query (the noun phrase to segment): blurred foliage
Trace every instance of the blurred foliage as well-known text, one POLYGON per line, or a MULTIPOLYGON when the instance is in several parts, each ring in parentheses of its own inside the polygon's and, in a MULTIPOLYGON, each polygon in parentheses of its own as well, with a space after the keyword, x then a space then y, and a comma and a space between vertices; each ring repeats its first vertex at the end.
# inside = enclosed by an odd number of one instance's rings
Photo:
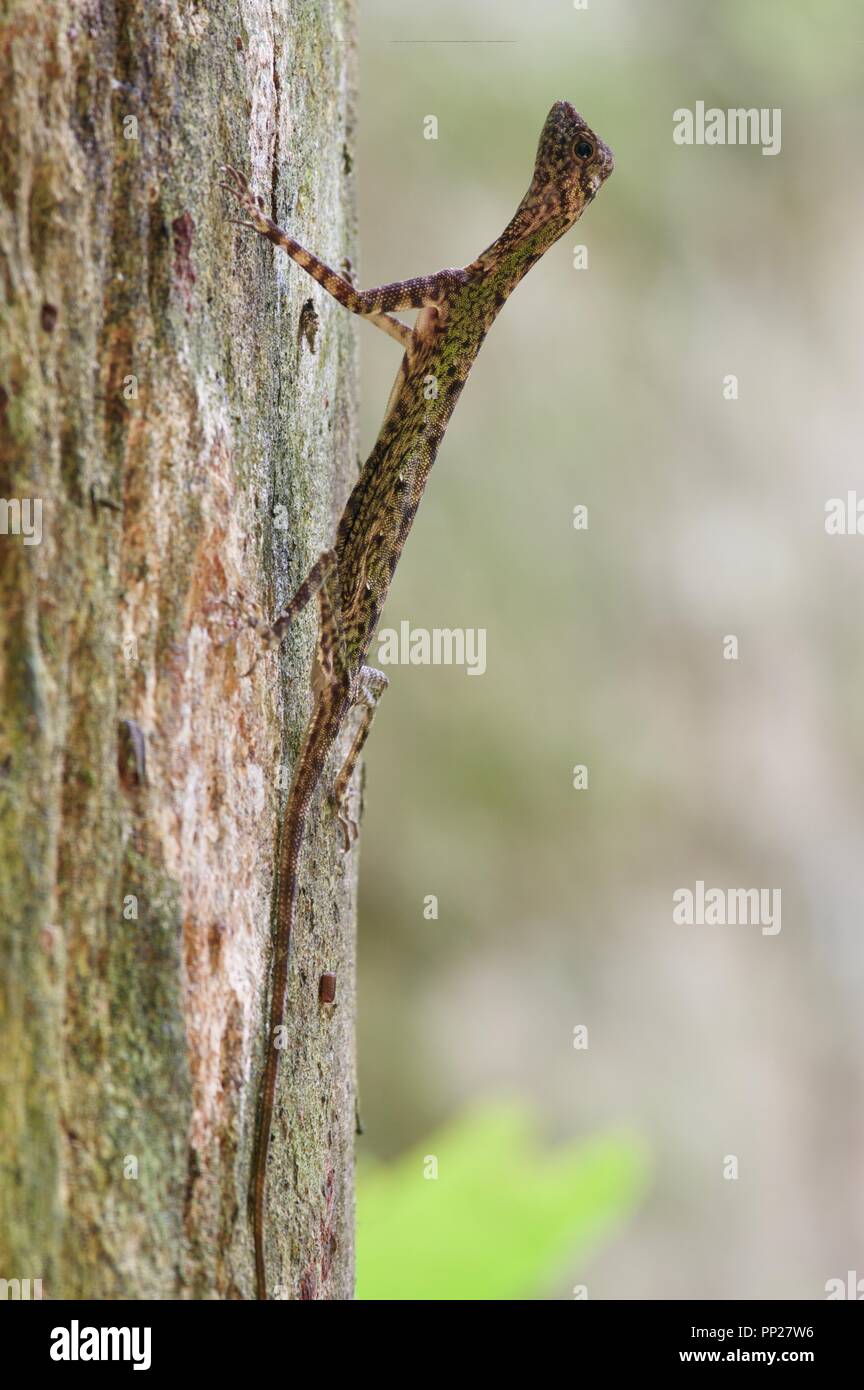
POLYGON ((564 1144, 550 1151, 540 1150, 533 1113, 522 1104, 497 1102, 474 1108, 392 1164, 365 1163, 358 1174, 358 1298, 368 1300, 507 1300, 542 1296, 562 1267, 583 1256, 631 1213, 645 1185, 646 1161, 640 1145, 631 1137, 609 1136, 564 1144), (437 1178, 427 1178, 423 1170, 437 1159, 437 1178))

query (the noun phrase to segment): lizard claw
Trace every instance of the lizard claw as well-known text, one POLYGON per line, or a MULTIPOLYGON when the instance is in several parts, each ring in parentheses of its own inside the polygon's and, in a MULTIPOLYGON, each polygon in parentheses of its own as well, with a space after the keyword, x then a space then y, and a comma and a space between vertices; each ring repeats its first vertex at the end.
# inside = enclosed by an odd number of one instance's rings
MULTIPOLYGON (((219 170, 229 176, 230 181, 220 181, 219 186, 229 193, 236 199, 239 209, 250 220, 238 222, 238 225, 246 226, 261 233, 265 233, 271 225, 264 212, 264 198, 252 192, 247 177, 233 166, 226 164, 221 166, 219 170)), ((227 219, 232 222, 237 219, 227 219)))
POLYGON ((265 628, 258 631, 262 639, 262 645, 258 651, 250 667, 245 671, 240 674, 243 679, 250 677, 254 672, 266 651, 271 650, 273 645, 272 639, 270 637, 270 630, 265 628))
POLYGON ((359 835, 359 827, 357 821, 350 816, 345 802, 337 800, 335 796, 331 796, 330 802, 335 818, 341 829, 343 837, 343 852, 348 854, 359 835))
POLYGON ((211 610, 222 608, 228 613, 224 625, 231 629, 216 644, 220 650, 233 645, 244 630, 249 629, 258 634, 262 642, 262 647, 249 669, 242 673, 242 679, 250 676, 257 666, 265 650, 274 645, 275 635, 269 625, 264 623, 260 607, 253 601, 248 603, 241 592, 235 598, 223 597, 211 600, 207 607, 211 610))

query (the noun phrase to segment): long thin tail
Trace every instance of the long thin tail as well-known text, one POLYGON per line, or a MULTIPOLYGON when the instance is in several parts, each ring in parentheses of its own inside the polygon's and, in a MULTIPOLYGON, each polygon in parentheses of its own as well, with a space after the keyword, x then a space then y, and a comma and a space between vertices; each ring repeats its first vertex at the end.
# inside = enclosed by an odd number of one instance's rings
POLYGON ((251 1165, 249 1195, 250 1218, 253 1230, 257 1299, 266 1301, 267 1293, 264 1253, 264 1214, 267 1161, 278 1073, 281 1041, 277 1034, 284 1022, 292 935, 297 899, 297 873, 304 832, 310 804, 341 721, 343 700, 334 701, 334 692, 330 690, 318 698, 299 756, 288 797, 280 845, 274 912, 274 944, 265 1064, 260 1086, 256 1131, 251 1165))
POLYGON ((293 804, 293 786, 281 841, 277 893, 275 936, 265 1060, 259 1093, 257 1121, 250 1176, 249 1200, 254 1242, 257 1299, 267 1299, 264 1253, 264 1207, 267 1161, 280 1055, 276 1031, 284 1022, 291 940, 297 893, 297 869, 306 821, 306 809, 293 804))

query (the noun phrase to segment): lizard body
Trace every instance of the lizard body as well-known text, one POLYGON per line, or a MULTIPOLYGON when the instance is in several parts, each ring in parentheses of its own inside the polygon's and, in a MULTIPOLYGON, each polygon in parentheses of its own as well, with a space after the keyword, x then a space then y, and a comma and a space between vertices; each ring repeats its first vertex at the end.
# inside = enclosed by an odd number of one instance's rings
POLYGON ((364 664, 389 586, 452 412, 489 327, 512 291, 535 262, 580 217, 614 167, 611 153, 568 102, 554 104, 542 129, 532 183, 505 231, 468 266, 360 292, 272 222, 238 170, 225 166, 233 182, 223 185, 236 196, 248 226, 281 248, 350 311, 363 315, 404 346, 404 354, 380 434, 345 506, 332 548, 322 554, 293 598, 261 636, 268 644, 279 642, 296 616, 314 595, 319 609, 319 634, 312 676, 313 710, 295 767, 285 811, 274 897, 274 940, 267 1051, 261 1084, 249 1193, 255 1252, 257 1297, 267 1298, 264 1253, 264 1206, 267 1156, 278 1072, 277 1034, 284 1018, 301 846, 311 803, 331 750, 353 706, 363 706, 361 722, 332 794, 349 847, 355 827, 345 811, 351 779, 387 677, 364 664), (401 322, 392 311, 419 309, 414 329, 401 322))

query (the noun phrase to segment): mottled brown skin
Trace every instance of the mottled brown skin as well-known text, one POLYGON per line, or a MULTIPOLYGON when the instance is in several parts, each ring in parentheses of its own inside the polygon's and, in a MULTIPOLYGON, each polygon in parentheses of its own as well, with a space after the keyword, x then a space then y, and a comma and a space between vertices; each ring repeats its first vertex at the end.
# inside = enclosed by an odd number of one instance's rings
POLYGON ((284 250, 347 309, 367 317, 405 347, 404 355, 379 437, 346 504, 332 549, 323 553, 290 603, 261 635, 267 643, 278 642, 310 598, 317 595, 320 623, 313 677, 313 711, 294 772, 282 829, 274 907, 274 942, 267 1055, 261 1085, 249 1194, 255 1251, 257 1297, 267 1299, 263 1233, 266 1165, 278 1071, 277 1033, 284 1020, 299 858, 306 819, 330 752, 353 705, 363 705, 362 719, 348 757, 334 784, 333 800, 349 846, 355 827, 345 811, 352 774, 370 727, 375 704, 388 683, 385 676, 364 664, 393 575, 452 412, 488 330, 509 295, 538 258, 575 223, 613 169, 612 153, 567 101, 554 104, 542 129, 531 185, 506 230, 467 267, 361 292, 273 224, 239 172, 227 166, 232 183, 223 185, 236 196, 247 225, 284 250), (394 317, 394 311, 419 309, 413 330, 394 317))

